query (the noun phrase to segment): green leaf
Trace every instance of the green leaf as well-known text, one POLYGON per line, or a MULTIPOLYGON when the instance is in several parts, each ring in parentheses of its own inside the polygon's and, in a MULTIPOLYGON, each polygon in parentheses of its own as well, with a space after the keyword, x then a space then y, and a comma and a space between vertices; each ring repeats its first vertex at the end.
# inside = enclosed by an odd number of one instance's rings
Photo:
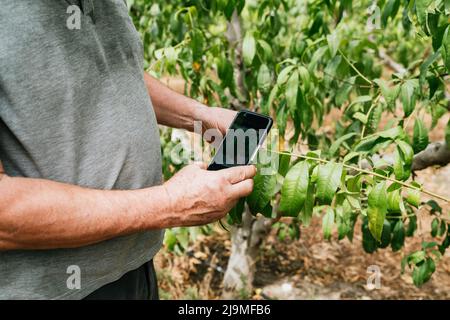
POLYGON ((261 214, 267 218, 272 218, 273 208, 271 204, 269 203, 261 210, 261 214))
POLYGON ((450 25, 446 28, 442 41, 442 46, 441 53, 444 61, 445 67, 446 65, 447 72, 450 72, 450 25))
POLYGON ((353 118, 357 120, 358 120, 365 125, 367 123, 368 119, 367 115, 364 114, 360 112, 357 112, 353 114, 353 118))
POLYGON ((262 112, 267 115, 269 115, 270 111, 270 110, 274 109, 274 102, 278 94, 279 89, 278 85, 274 85, 269 95, 269 97, 265 106, 266 107, 262 109, 262 112))
POLYGON ((366 152, 370 151, 378 145, 387 141, 392 140, 403 137, 404 135, 403 129, 398 126, 390 129, 379 132, 370 136, 368 136, 358 142, 354 148, 355 152, 366 152))
POLYGON ((309 166, 306 161, 302 161, 293 166, 286 175, 281 191, 281 197, 279 209, 285 216, 297 217, 305 202, 307 194, 309 182, 309 166))
POLYGON ((362 243, 364 251, 368 253, 372 253, 376 251, 377 249, 377 242, 375 238, 372 235, 369 229, 368 221, 367 217, 364 217, 361 229, 362 231, 363 239, 362 243))
POLYGON ((437 243, 433 241, 434 242, 429 242, 423 241, 422 244, 422 249, 424 250, 436 247, 437 245, 437 243))
POLYGON ((445 221, 443 219, 440 224, 440 225, 437 235, 438 236, 440 237, 444 235, 447 229, 447 225, 445 221))
POLYGON ((442 207, 434 200, 430 200, 425 203, 430 207, 430 214, 432 215, 436 215, 434 214, 438 213, 442 214, 442 207))
POLYGON ((290 77, 288 81, 286 86, 286 90, 285 94, 288 108, 291 112, 295 112, 295 111, 297 107, 297 100, 299 88, 299 75, 297 71, 294 71, 290 77))
POLYGON ((397 147, 394 153, 394 161, 393 166, 394 172, 396 179, 402 181, 406 181, 410 177, 411 173, 411 168, 413 157, 413 151, 410 145, 403 141, 399 140, 397 143, 397 147))
POLYGON ((262 40, 258 40, 258 44, 259 44, 263 51, 265 60, 268 61, 272 61, 273 57, 273 51, 271 47, 266 41, 262 40))
POLYGON ((416 90, 418 86, 418 81, 416 80, 406 80, 401 87, 400 94, 403 106, 404 113, 405 118, 406 117, 410 116, 413 111, 415 107, 416 99, 416 90))
POLYGON ((176 230, 180 231, 176 233, 176 236, 177 240, 181 247, 185 250, 189 247, 189 233, 187 228, 180 228, 176 230))
POLYGON ((358 152, 352 151, 345 155, 345 156, 343 160, 344 163, 346 163, 355 158, 356 156, 357 158, 360 154, 358 152))
POLYGON ((385 27, 386 27, 387 23, 389 18, 394 18, 398 11, 400 2, 399 0, 390 0, 385 4, 381 18, 382 26, 385 27))
POLYGON ((359 96, 355 99, 352 102, 349 106, 349 107, 356 104, 361 104, 366 103, 372 101, 372 97, 368 95, 362 95, 364 96, 359 96))
POLYGON ((226 87, 230 87, 230 88, 234 86, 234 71, 233 66, 229 60, 224 57, 223 57, 218 61, 217 65, 218 69, 218 75, 220 79, 222 82, 222 86, 226 87))
POLYGON ((291 155, 287 154, 280 154, 279 159, 279 165, 278 172, 281 176, 285 177, 289 169, 289 167, 291 159, 291 155))
POLYGON ((431 258, 427 258, 424 263, 414 269, 412 276, 414 285, 417 287, 419 287, 430 280, 432 275, 435 271, 435 264, 433 259, 431 258))
POLYGON ((417 208, 420 206, 420 191, 410 189, 407 191, 406 202, 413 206, 417 208))
POLYGON ((245 198, 241 198, 234 207, 230 210, 229 215, 229 223, 232 224, 241 224, 242 222, 242 216, 245 206, 245 198))
POLYGON ((243 55, 244 61, 246 65, 251 65, 255 56, 256 52, 256 43, 255 39, 252 34, 248 33, 244 36, 242 51, 243 49, 243 55))
POLYGON ((322 220, 322 227, 324 239, 330 240, 329 239, 331 238, 331 234, 334 223, 335 215, 334 211, 332 208, 328 207, 326 212, 322 220))
POLYGON ((353 132, 346 134, 341 137, 334 142, 331 146, 329 150, 329 154, 330 156, 334 156, 338 150, 341 144, 345 141, 357 135, 357 133, 353 132))
POLYGON ((404 165, 402 157, 398 148, 394 151, 393 167, 395 176, 396 179, 402 181, 407 179, 404 179, 405 174, 404 165))
POLYGON ((431 64, 436 61, 439 57, 440 56, 440 52, 438 51, 428 57, 421 65, 420 68, 420 73, 419 82, 420 86, 424 86, 426 79, 427 72, 431 64))
POLYGON ((402 127, 398 126, 392 128, 379 132, 378 135, 379 136, 383 138, 388 138, 393 140, 404 135, 404 131, 403 131, 402 127))
POLYGON ((276 114, 276 121, 279 132, 280 132, 280 136, 284 136, 286 128, 287 120, 288 110, 286 110, 286 104, 284 104, 282 103, 280 107, 277 109, 276 114))
POLYGON ((191 33, 191 37, 190 46, 192 50, 192 54, 194 62, 195 61, 200 61, 202 57, 203 53, 204 47, 205 42, 203 34, 200 29, 194 29, 191 33))
POLYGON ((384 248, 388 247, 391 241, 391 226, 389 221, 385 220, 383 224, 383 227, 381 236, 381 240, 379 246, 380 248, 384 248))
POLYGON ((335 103, 338 107, 342 105, 349 99, 349 95, 353 88, 353 86, 355 82, 356 77, 351 77, 353 78, 350 78, 338 88, 338 89, 335 96, 335 103))
POLYGON ((178 241, 172 229, 167 229, 165 233, 164 242, 165 246, 166 246, 168 251, 173 251, 178 241))
POLYGON ((307 70, 304 66, 300 66, 299 65, 298 70, 300 76, 301 82, 302 87, 305 92, 308 92, 310 88, 310 83, 311 83, 310 79, 310 75, 308 69, 307 70))
POLYGON ((277 85, 281 86, 282 85, 286 83, 286 82, 289 78, 289 76, 294 68, 295 68, 295 65, 289 65, 280 72, 277 79, 277 85))
POLYGON ((407 143, 401 140, 398 140, 397 143, 397 147, 399 148, 402 155, 402 158, 405 164, 405 165, 409 166, 411 165, 413 161, 414 153, 413 148, 407 143))
POLYGON ((406 230, 406 236, 408 237, 412 237, 417 228, 417 217, 415 216, 410 216, 409 219, 409 223, 406 230))
POLYGON ((254 179, 254 188, 252 193, 247 198, 247 202, 252 213, 253 214, 262 213, 264 208, 268 205, 272 197, 276 186, 277 181, 276 177, 276 173, 272 174, 261 174, 262 169, 260 169, 254 179))
POLYGON ((304 208, 301 212, 300 218, 304 226, 309 226, 312 217, 315 200, 315 187, 313 183, 308 184, 308 188, 304 206, 304 208))
POLYGON ((242 14, 241 13, 245 6, 246 2, 246 0, 237 0, 236 6, 236 10, 238 14, 242 14))
POLYGON ((330 53, 332 59, 335 56, 339 48, 340 43, 340 39, 336 30, 333 31, 333 32, 328 35, 327 36, 327 40, 330 53))
POLYGON ((423 30, 427 35, 429 34, 428 23, 428 10, 427 10, 430 5, 434 0, 415 0, 415 5, 418 21, 423 30))
POLYGON ((392 109, 395 107, 395 102, 400 92, 400 86, 389 87, 387 82, 381 79, 377 79, 373 81, 380 87, 381 91, 381 93, 385 99, 387 106, 392 109))
POLYGON ((319 165, 317 180, 317 198, 321 204, 331 204, 332 201, 335 195, 336 191, 340 184, 343 168, 342 164, 328 163, 324 165, 319 165))
POLYGON ((396 222, 396 223, 393 230, 393 234, 391 243, 391 247, 394 252, 398 251, 404 246, 405 236, 405 229, 402 220, 400 220, 396 222))
POLYGON ((425 252, 421 250, 422 251, 417 251, 409 255, 407 258, 408 265, 414 264, 412 265, 417 265, 424 261, 426 257, 426 253, 425 252))
POLYGON ((402 198, 400 192, 400 190, 395 190, 393 191, 388 193, 388 200, 387 204, 388 210, 390 213, 400 213, 401 211, 401 206, 402 198))
POLYGON ((231 21, 232 16, 235 9, 236 1, 237 0, 228 0, 223 8, 223 12, 228 21, 231 21))
POLYGON ((267 92, 270 88, 272 80, 271 73, 267 65, 266 64, 262 64, 259 70, 257 80, 258 88, 263 92, 267 92))
POLYGON ((164 55, 166 59, 168 65, 175 65, 176 62, 178 58, 178 53, 174 47, 169 47, 164 49, 164 55))
POLYGON ((381 118, 383 110, 383 108, 381 104, 377 104, 379 105, 374 106, 370 114, 368 114, 366 126, 367 132, 369 134, 377 131, 381 118))
POLYGON ((325 45, 316 50, 311 58, 310 62, 308 66, 308 71, 309 69, 310 73, 314 73, 316 70, 317 64, 318 64, 320 60, 328 49, 328 47, 329 46, 325 45))
POLYGON ((387 198, 386 185, 385 181, 383 181, 374 186, 369 194, 368 199, 368 209, 367 213, 369 220, 369 229, 376 240, 381 241, 382 230, 387 211, 387 198))
POLYGON ((386 141, 386 139, 381 140, 379 136, 374 135, 374 136, 365 137, 365 138, 361 140, 355 145, 354 150, 357 152, 368 152, 371 150, 378 144, 386 141))
POLYGON ((432 237, 436 237, 438 233, 439 229, 439 220, 438 218, 434 218, 431 224, 431 235, 432 237))
MULTIPOLYGON (((450 246, 450 233, 447 233, 447 235, 443 241, 441 245, 439 245, 439 252, 443 255, 448 247, 450 246)), ((450 225, 447 227, 450 228, 450 225)))
POLYGON ((413 139, 413 149, 415 154, 416 154, 425 149, 428 145, 429 144, 428 131, 425 125, 421 119, 417 118, 416 118, 414 126, 413 139))

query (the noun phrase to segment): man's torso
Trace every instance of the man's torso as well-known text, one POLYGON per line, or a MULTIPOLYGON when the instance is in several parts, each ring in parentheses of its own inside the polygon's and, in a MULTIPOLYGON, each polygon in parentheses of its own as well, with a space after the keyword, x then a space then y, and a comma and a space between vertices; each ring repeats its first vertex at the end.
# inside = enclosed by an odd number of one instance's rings
MULTIPOLYGON (((159 137, 155 116, 143 80, 142 47, 123 0, 83 0, 80 29, 69 30, 68 19, 73 15, 66 10, 75 0, 3 0, 0 6, 0 158, 8 175, 48 179, 97 189, 137 189, 161 183, 161 163, 159 137)), ((117 279, 126 272, 136 268, 152 258, 161 245, 163 231, 153 231, 110 240, 84 248, 37 251, 18 251, 0 252, 0 298, 81 298, 101 286, 117 279), (81 290, 67 289, 68 270, 69 266, 78 266, 81 272, 81 290)))

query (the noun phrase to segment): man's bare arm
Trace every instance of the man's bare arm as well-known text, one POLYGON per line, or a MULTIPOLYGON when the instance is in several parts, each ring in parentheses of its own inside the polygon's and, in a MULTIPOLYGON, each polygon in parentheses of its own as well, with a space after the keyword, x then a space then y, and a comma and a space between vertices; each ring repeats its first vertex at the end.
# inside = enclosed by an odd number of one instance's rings
POLYGON ((167 210, 167 201, 167 195, 161 187, 157 187, 135 191, 108 191, 88 189, 41 179, 15 178, 0 173, 0 250, 25 249, 39 249, 77 247, 87 245, 114 237, 132 233, 147 229, 163 228, 165 224, 164 214, 167 210))
POLYGON ((172 90, 153 77, 146 73, 144 73, 145 82, 152 100, 156 116, 159 124, 175 128, 180 128, 192 131, 194 130, 193 117, 201 112, 200 110, 207 111, 207 107, 196 101, 178 93, 172 90))
POLYGON ((162 186, 130 191, 112 191, 96 190, 40 179, 10 177, 0 172, 0 250, 69 248, 84 246, 122 235, 132 234, 140 231, 180 226, 201 225, 220 219, 231 209, 238 199, 249 194, 252 189, 252 179, 256 170, 252 167, 234 168, 217 172, 210 172, 192 165, 185 168, 162 186))
POLYGON ((194 121, 201 121, 203 130, 210 129, 216 129, 220 131, 224 134, 234 118, 237 112, 228 109, 206 106, 195 100, 178 93, 172 90, 145 72, 144 77, 149 94, 152 98, 153 106, 159 124, 175 128, 185 129, 190 131, 194 131, 194 121))

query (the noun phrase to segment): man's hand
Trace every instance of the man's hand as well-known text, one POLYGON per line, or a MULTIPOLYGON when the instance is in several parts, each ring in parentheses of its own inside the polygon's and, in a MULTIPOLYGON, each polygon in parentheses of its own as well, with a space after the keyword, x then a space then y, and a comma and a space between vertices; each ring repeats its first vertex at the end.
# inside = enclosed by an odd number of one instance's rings
POLYGON ((247 166, 235 167, 218 171, 206 171, 205 166, 191 165, 184 168, 180 171, 171 179, 163 185, 166 190, 171 203, 170 224, 174 226, 190 226, 207 224, 218 220, 224 217, 235 205, 240 198, 247 196, 253 191, 253 178, 257 172, 255 166, 247 166))
POLYGON ((202 122, 202 126, 203 132, 209 129, 215 129, 221 132, 222 135, 225 135, 228 128, 229 128, 237 113, 236 111, 231 110, 223 108, 213 107, 200 106, 197 110, 196 115, 197 120, 202 122))

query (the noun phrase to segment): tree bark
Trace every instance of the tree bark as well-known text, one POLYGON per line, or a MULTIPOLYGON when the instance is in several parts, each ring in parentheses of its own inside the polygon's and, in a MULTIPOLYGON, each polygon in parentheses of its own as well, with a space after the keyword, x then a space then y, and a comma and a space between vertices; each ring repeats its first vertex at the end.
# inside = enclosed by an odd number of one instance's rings
POLYGON ((256 219, 249 211, 247 207, 243 214, 242 226, 233 227, 231 231, 231 252, 227 267, 224 275, 222 299, 249 298, 253 288, 253 283, 255 271, 255 266, 259 253, 259 249, 271 227, 272 223, 271 219, 269 219, 259 216, 256 219))
MULTIPOLYGON (((412 166, 412 171, 420 171, 432 166, 438 166, 442 167, 448 165, 450 162, 450 148, 446 142, 433 142, 428 145, 425 150, 420 152, 414 156, 412 166)), ((382 159, 386 164, 386 166, 392 166, 394 162, 394 154, 390 153, 389 154, 379 155, 374 155, 372 158, 372 162, 376 162, 382 159)), ((360 164, 363 169, 373 169, 368 160, 363 159, 360 164)))
POLYGON ((441 166, 445 166, 450 163, 450 147, 444 142, 436 142, 428 145, 426 149, 415 155, 413 160, 412 171, 417 171, 422 170, 431 166, 435 166, 436 165, 441 166))
POLYGON ((235 11, 230 22, 228 23, 227 28, 226 37, 229 43, 235 48, 234 52, 235 56, 235 73, 234 71, 237 90, 238 98, 230 96, 231 107, 236 110, 242 110, 247 108, 240 100, 248 98, 248 94, 244 82, 245 72, 245 68, 243 60, 242 44, 241 42, 243 37, 242 30, 241 22, 239 17, 236 11, 235 11))

